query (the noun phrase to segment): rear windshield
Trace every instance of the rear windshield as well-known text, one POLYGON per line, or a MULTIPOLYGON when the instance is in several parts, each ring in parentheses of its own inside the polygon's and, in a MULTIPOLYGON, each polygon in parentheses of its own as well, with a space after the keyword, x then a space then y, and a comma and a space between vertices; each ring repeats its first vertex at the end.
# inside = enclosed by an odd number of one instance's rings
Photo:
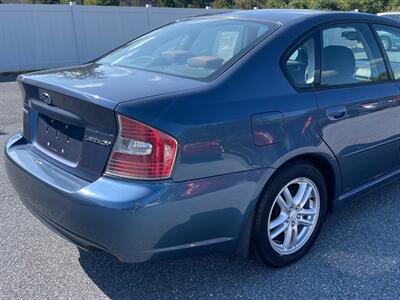
POLYGON ((154 31, 139 38, 129 43, 100 59, 97 63, 141 69, 197 79, 205 79, 211 76, 250 48, 277 28, 276 24, 232 19, 205 19, 194 19, 177 22, 154 31))

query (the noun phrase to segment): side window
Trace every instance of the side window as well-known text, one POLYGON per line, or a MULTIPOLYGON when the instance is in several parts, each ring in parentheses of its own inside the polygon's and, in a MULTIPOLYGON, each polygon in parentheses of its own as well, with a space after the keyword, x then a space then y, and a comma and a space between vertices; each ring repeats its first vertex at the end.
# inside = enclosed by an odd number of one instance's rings
POLYGON ((351 25, 343 25, 331 27, 323 30, 322 33, 321 71, 321 85, 328 86, 342 85, 381 81, 388 78, 383 59, 373 36, 366 24, 355 24, 351 25))
POLYGON ((387 55, 395 79, 398 80, 400 79, 400 29, 392 27, 380 25, 373 25, 378 35, 384 49, 387 55))
POLYGON ((285 67, 288 75, 295 86, 301 88, 305 88, 310 87, 314 83, 315 71, 315 43, 313 38, 310 38, 303 43, 291 53, 289 57, 285 63, 285 67))

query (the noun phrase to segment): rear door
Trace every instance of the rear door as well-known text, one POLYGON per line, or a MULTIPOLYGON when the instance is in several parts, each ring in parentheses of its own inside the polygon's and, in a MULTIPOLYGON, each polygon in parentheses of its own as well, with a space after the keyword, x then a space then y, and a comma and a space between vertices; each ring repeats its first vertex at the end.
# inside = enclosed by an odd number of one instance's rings
MULTIPOLYGON (((393 75, 393 78, 396 82, 397 86, 400 91, 400 29, 396 27, 387 26, 383 25, 373 25, 372 27, 377 35, 379 40, 381 44, 381 48, 386 56, 389 68, 393 75)), ((400 167, 400 154, 396 161, 396 167, 400 167)), ((399 119, 398 129, 400 133, 400 116, 399 119)), ((396 102, 400 102, 400 98, 398 98, 396 102)))
POLYGON ((344 190, 348 190, 364 183, 388 171, 393 168, 399 145, 399 89, 391 80, 384 63, 380 49, 372 32, 367 24, 352 24, 346 23, 323 28, 321 32, 321 74, 320 83, 315 93, 318 100, 320 117, 319 130, 322 137, 335 154, 339 162, 342 173, 344 190))

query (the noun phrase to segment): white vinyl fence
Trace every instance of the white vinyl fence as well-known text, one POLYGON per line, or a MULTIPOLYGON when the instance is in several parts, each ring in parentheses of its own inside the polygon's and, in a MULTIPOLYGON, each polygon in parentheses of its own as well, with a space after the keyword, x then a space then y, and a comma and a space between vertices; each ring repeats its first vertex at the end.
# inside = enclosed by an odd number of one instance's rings
POLYGON ((0 73, 14 71, 33 70, 74 65, 87 62, 142 34, 179 18, 215 12, 221 10, 204 9, 163 8, 149 7, 112 7, 69 5, 40 5, 18 4, 0 4, 0 73))

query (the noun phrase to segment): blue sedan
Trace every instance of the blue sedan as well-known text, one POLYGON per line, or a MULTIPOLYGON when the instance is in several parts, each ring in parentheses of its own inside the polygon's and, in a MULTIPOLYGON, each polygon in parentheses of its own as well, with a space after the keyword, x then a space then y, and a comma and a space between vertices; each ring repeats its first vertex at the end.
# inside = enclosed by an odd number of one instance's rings
POLYGON ((9 138, 5 151, 8 177, 28 209, 45 224, 62 236, 84 249, 106 251, 116 256, 120 261, 134 263, 215 252, 234 253, 246 256, 252 253, 269 266, 280 267, 290 264, 305 255, 317 239, 325 219, 336 201, 350 198, 397 177, 400 172, 400 86, 400 55, 389 53, 380 36, 400 37, 400 27, 396 21, 368 14, 293 10, 254 10, 183 19, 144 35, 85 65, 21 75, 18 79, 23 98, 23 131, 9 138))

